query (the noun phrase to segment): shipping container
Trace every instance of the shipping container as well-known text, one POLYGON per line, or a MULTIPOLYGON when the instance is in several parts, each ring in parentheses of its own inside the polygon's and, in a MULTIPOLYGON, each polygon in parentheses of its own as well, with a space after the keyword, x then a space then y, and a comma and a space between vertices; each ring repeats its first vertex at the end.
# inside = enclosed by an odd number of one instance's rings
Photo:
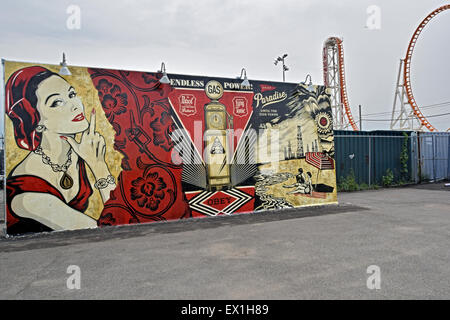
POLYGON ((450 147, 450 132, 419 132, 418 135, 419 156, 418 163, 421 181, 432 181, 450 179, 449 151, 450 147))

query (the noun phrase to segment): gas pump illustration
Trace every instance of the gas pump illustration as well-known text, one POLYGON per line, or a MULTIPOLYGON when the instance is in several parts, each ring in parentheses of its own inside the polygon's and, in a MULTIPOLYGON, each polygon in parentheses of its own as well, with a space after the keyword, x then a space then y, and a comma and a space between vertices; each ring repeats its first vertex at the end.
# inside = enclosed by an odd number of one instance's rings
POLYGON ((206 166, 207 182, 207 190, 218 190, 231 187, 231 176, 229 159, 230 148, 227 133, 227 129, 233 129, 233 118, 226 112, 226 106, 218 101, 223 96, 223 87, 218 81, 212 80, 207 83, 205 87, 206 94, 212 101, 204 106, 205 121, 204 150, 204 158, 206 166))

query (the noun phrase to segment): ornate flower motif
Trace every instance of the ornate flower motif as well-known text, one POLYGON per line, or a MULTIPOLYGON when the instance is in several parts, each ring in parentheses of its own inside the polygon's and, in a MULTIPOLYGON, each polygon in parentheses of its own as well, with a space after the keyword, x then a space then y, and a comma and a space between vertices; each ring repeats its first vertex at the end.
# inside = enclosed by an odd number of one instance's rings
POLYGON ((127 111, 126 106, 128 105, 127 94, 121 92, 121 88, 117 85, 113 85, 112 83, 105 79, 100 79, 96 87, 98 91, 99 95, 101 99, 101 103, 105 112, 106 117, 110 118, 114 115, 119 115, 127 111))
POLYGON ((174 124, 168 112, 162 112, 160 117, 158 117, 150 123, 150 126, 153 130, 153 143, 157 146, 162 147, 165 151, 169 151, 173 148, 174 144, 170 137, 171 134, 174 129, 174 124))
POLYGON ((112 87, 112 83, 105 79, 100 79, 96 88, 98 91, 100 96, 101 96, 109 92, 109 91, 112 87))
POLYGON ((137 200, 138 205, 141 207, 145 207, 153 211, 157 210, 161 199, 164 199, 165 194, 164 190, 167 186, 163 179, 156 173, 149 173, 144 177, 140 177, 133 181, 132 182, 133 187, 131 189, 131 200, 137 200))
POLYGON ((111 94, 107 94, 103 97, 102 101, 102 105, 105 111, 105 113, 108 118, 113 114, 118 115, 126 112, 126 107, 128 103, 127 98, 127 93, 121 93, 120 89, 117 85, 113 85, 115 86, 110 90, 111 94))

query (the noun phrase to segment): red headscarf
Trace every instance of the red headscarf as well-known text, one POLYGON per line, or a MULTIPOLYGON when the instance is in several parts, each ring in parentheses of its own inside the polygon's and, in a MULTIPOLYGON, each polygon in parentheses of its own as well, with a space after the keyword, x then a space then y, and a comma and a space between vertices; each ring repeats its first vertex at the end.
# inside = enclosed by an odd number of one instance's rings
POLYGON ((5 108, 6 113, 13 122, 16 142, 20 148, 32 151, 38 147, 41 141, 42 135, 41 133, 36 131, 36 128, 40 120, 40 116, 36 106, 29 101, 27 95, 27 89, 31 89, 35 91, 38 83, 33 82, 34 88, 28 88, 32 79, 41 74, 52 74, 54 73, 45 68, 37 66, 23 68, 13 73, 9 78, 6 84, 5 100, 5 108))

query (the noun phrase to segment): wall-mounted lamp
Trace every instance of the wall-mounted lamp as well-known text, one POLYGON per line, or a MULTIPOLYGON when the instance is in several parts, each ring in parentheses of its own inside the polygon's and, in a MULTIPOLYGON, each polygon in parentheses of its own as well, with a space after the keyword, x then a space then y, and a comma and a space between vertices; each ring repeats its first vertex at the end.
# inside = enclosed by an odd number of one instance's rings
POLYGON ((71 74, 70 70, 69 70, 66 62, 65 53, 63 53, 63 59, 61 63, 60 64, 61 68, 60 69, 59 74, 62 75, 70 76, 71 74))
POLYGON ((309 76, 309 81, 307 89, 311 92, 314 91, 314 87, 312 83, 312 79, 310 75, 308 74, 306 77, 305 81, 301 82, 302 85, 306 85, 306 83, 309 76))
POLYGON ((238 78, 241 79, 242 79, 243 73, 244 75, 244 79, 241 84, 243 86, 250 86, 250 82, 248 81, 245 68, 242 68, 240 77, 238 78))
POLYGON ((162 78, 159 81, 161 82, 159 83, 168 84, 170 83, 170 80, 168 76, 167 75, 165 65, 163 61, 161 65, 161 70, 158 71, 158 72, 163 74, 162 78))

